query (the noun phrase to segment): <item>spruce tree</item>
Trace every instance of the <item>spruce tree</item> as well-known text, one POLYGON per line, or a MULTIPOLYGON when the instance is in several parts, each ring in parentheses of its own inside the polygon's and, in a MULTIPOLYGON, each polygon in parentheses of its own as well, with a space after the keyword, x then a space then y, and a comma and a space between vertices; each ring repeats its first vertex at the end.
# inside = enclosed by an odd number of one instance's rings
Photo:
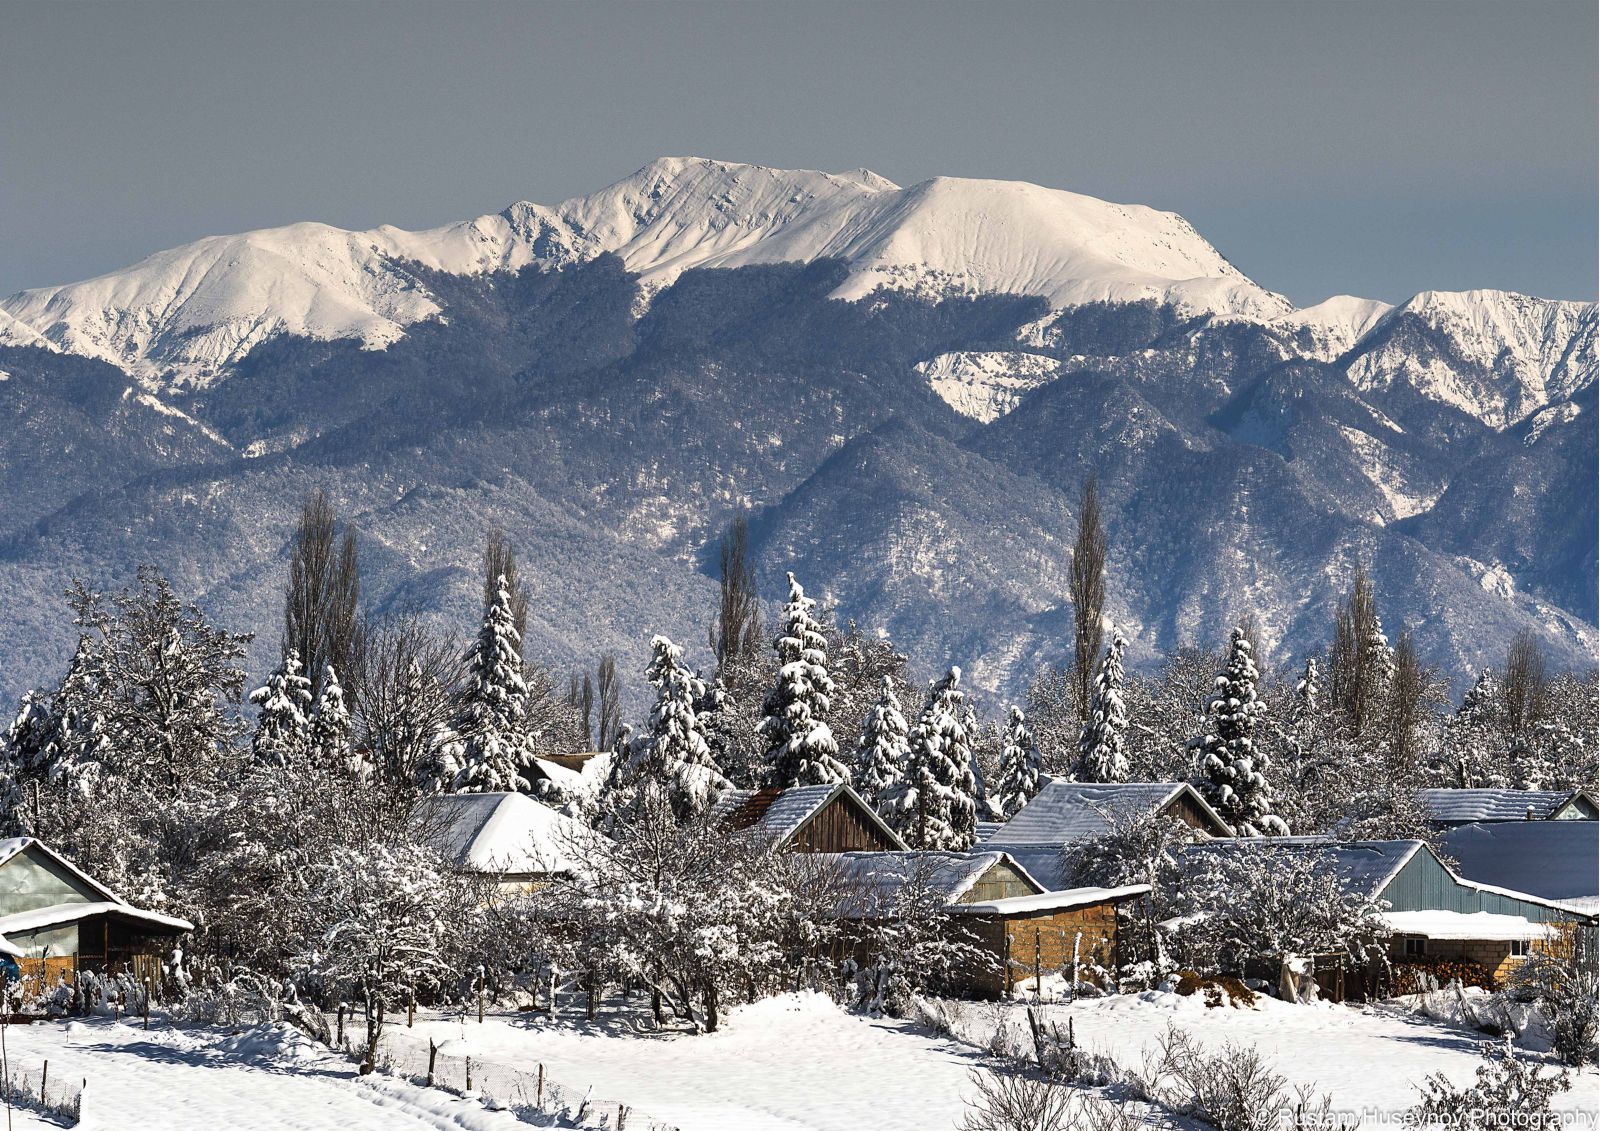
POLYGON ((1506 731, 1500 684, 1494 672, 1487 668, 1482 670, 1474 684, 1465 694, 1458 710, 1447 722, 1443 739, 1443 753, 1448 762, 1440 776, 1445 784, 1462 788, 1505 788, 1510 784, 1509 762, 1505 737, 1506 731))
POLYGON ((268 677, 265 685, 251 692, 248 699, 260 709, 251 746, 253 759, 258 765, 284 767, 301 763, 307 751, 309 739, 309 716, 312 706, 311 682, 303 675, 298 649, 287 648, 279 667, 268 677))
POLYGON ((792 572, 787 575, 791 591, 783 612, 784 627, 774 644, 779 666, 775 684, 765 701, 760 733, 768 743, 769 785, 782 789, 795 785, 827 784, 849 780, 849 769, 838 759, 838 747, 826 720, 834 687, 827 665, 826 640, 821 626, 811 614, 816 602, 807 596, 792 572))
POLYGON ((1119 629, 1113 627, 1112 637, 1101 660, 1094 682, 1087 722, 1080 733, 1077 777, 1081 782, 1125 782, 1130 771, 1126 750, 1127 711, 1122 692, 1123 658, 1126 642, 1119 629))
POLYGON ((312 763, 323 772, 346 773, 356 777, 366 777, 369 769, 356 754, 352 745, 353 726, 342 687, 332 664, 324 667, 321 689, 311 718, 309 743, 312 763))
POLYGON ((715 762, 703 730, 697 707, 707 698, 707 683, 682 662, 682 649, 662 635, 652 638, 652 658, 646 672, 646 680, 657 692, 646 733, 637 742, 639 759, 634 774, 637 791, 660 791, 678 821, 687 821, 705 812, 728 787, 715 762))
POLYGON ((1273 814, 1270 790, 1264 774, 1268 764, 1266 754, 1256 743, 1253 734, 1264 709, 1256 694, 1257 673, 1248 636, 1241 628, 1233 629, 1226 666, 1215 679, 1216 690, 1207 707, 1209 724, 1207 732, 1193 741, 1199 755, 1199 791, 1240 836, 1288 834, 1284 822, 1273 814))
POLYGON ((470 661, 469 682, 454 728, 461 740, 460 767, 453 780, 453 790, 460 792, 528 792, 532 789, 526 771, 530 761, 529 743, 523 727, 528 692, 522 673, 521 640, 515 626, 512 595, 503 575, 492 599, 488 602, 470 661))
POLYGON ((854 777, 858 791, 867 803, 875 808, 880 808, 885 798, 893 793, 897 784, 904 778, 909 754, 908 728, 890 676, 884 675, 880 696, 867 717, 857 751, 854 777))
POLYGON ((997 802, 1002 820, 1010 820, 1039 792, 1043 784, 1040 755, 1024 713, 1018 706, 1012 706, 1009 713, 1001 756, 997 802))
POLYGON ((964 696, 959 689, 961 670, 953 666, 946 675, 931 686, 926 706, 910 736, 908 772, 887 800, 892 822, 914 848, 963 850, 971 845, 975 837, 976 809, 969 737, 961 719, 964 696))

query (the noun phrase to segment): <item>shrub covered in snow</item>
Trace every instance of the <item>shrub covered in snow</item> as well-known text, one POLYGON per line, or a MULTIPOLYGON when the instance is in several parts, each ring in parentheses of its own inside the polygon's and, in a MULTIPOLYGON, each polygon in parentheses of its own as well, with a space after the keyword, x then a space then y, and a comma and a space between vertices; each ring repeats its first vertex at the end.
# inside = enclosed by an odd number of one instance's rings
POLYGON ((1440 1073, 1433 1074, 1421 1085, 1422 1099, 1410 1114, 1416 1123, 1471 1129, 1547 1126, 1552 1115, 1551 1100, 1572 1085, 1569 1074, 1559 1071, 1546 1076, 1532 1059, 1519 1054, 1509 1041, 1483 1044, 1483 1059, 1472 1085, 1460 1087, 1440 1073))

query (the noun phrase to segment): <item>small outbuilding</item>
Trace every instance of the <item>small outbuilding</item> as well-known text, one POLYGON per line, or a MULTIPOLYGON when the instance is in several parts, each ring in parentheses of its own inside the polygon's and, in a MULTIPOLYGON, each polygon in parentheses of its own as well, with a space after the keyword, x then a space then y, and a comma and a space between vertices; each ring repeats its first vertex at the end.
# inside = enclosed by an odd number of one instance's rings
POLYGON ((1048 891, 1006 852, 981 850, 968 853, 924 851, 849 853, 835 857, 841 881, 841 913, 844 918, 877 919, 893 914, 907 887, 917 884, 935 898, 971 943, 986 952, 992 961, 979 968, 965 971, 951 989, 985 997, 1003 996, 1025 980, 1052 978, 1076 968, 1085 976, 1097 969, 1114 979, 1119 960, 1116 905, 1149 893, 1148 885, 1048 891))
POLYGON ((185 919, 137 908, 40 841, 25 837, 0 841, 0 948, 15 958, 24 975, 40 976, 52 983, 59 975, 70 981, 79 969, 116 973, 130 972, 140 979, 160 977, 162 952, 178 937, 194 929, 185 919))

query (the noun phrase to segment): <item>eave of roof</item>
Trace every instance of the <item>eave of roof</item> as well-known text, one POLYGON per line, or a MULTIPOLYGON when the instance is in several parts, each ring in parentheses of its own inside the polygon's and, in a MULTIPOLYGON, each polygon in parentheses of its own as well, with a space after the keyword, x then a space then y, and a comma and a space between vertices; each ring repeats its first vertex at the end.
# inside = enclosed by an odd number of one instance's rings
POLYGON ((33 931, 80 921, 104 914, 116 915, 133 921, 180 931, 193 931, 193 924, 183 919, 143 910, 121 902, 96 902, 76 904, 62 904, 0 916, 0 935, 33 931))
POLYGON ((948 908, 949 913, 964 915, 1005 916, 1056 910, 1063 910, 1109 902, 1117 902, 1146 894, 1151 890, 1150 885, 1129 885, 1116 888, 1081 888, 1023 896, 1010 897, 981 903, 955 904, 948 908))

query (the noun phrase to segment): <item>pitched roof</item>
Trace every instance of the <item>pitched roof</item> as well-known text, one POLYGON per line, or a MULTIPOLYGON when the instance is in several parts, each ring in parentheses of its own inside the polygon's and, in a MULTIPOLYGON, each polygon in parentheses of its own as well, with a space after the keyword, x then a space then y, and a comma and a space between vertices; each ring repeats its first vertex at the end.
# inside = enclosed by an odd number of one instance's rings
POLYGON ((1035 889, 1035 894, 1042 894, 1041 885, 1007 853, 996 851, 910 851, 819 854, 817 858, 829 862, 836 870, 841 889, 837 913, 846 918, 874 918, 886 913, 902 890, 914 882, 924 886, 951 906, 989 871, 1001 863, 1009 866, 1035 889))
POLYGON ((847 794, 855 804, 881 831, 889 843, 904 846, 902 841, 847 783, 836 783, 827 785, 794 786, 785 789, 733 790, 723 794, 711 811, 711 818, 731 830, 757 829, 779 846, 787 844, 836 797, 847 794))
POLYGON ((981 845, 1009 850, 1059 846, 1096 838, 1112 830, 1113 822, 1156 812, 1181 794, 1186 794, 1223 829, 1229 827, 1187 783, 1090 783, 1052 781, 996 832, 981 845))
POLYGON ((1433 823, 1448 825, 1484 821, 1512 821, 1529 819, 1548 820, 1567 802, 1583 794, 1580 790, 1539 791, 1480 788, 1471 789, 1433 788, 1418 791, 1418 799, 1433 823))
POLYGON ((571 871, 580 866, 600 834, 578 822, 521 793, 460 793, 422 797, 412 809, 411 820, 419 836, 460 868, 475 873, 526 875, 571 871))
POLYGON ((1476 822, 1458 825, 1445 831, 1441 837, 1445 853, 1457 861, 1457 872, 1467 880, 1557 901, 1592 899, 1600 895, 1600 829, 1595 822, 1558 820, 1476 822))
POLYGON ((1222 839, 1202 842, 1185 847, 1180 858, 1187 864, 1218 855, 1240 855, 1255 852, 1295 852, 1315 854, 1338 874, 1349 891, 1376 898, 1399 873, 1418 851, 1427 851, 1422 842, 1415 840, 1371 841, 1335 841, 1323 836, 1290 837, 1222 839))
POLYGON ((91 889, 105 897, 106 901, 131 907, 121 896, 91 877, 66 858, 43 842, 31 837, 16 837, 0 840, 0 865, 30 848, 39 851, 91 889))

